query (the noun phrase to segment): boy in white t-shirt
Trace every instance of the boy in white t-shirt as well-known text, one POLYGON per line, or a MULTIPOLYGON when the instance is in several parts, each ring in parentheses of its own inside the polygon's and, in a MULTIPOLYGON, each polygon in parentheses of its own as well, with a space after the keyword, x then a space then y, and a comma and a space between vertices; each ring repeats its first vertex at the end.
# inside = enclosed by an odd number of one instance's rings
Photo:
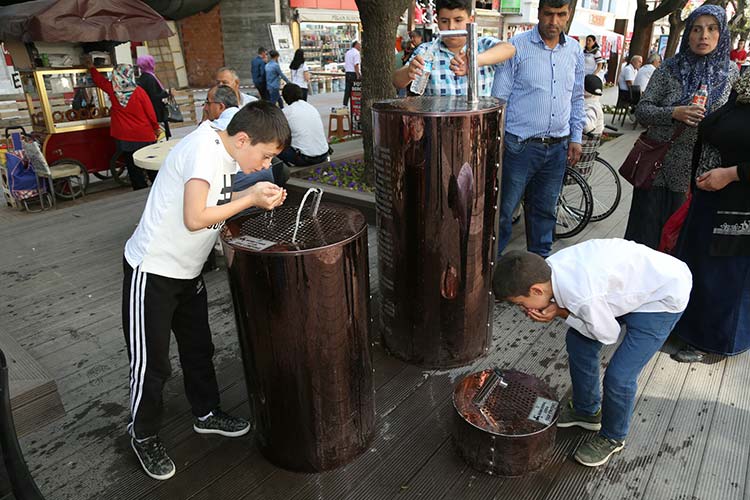
POLYGON ((576 427, 599 432, 595 437, 579 446, 574 457, 581 464, 594 467, 606 463, 613 454, 623 449, 635 402, 638 376, 645 365, 662 345, 687 306, 692 284, 692 277, 687 265, 675 258, 630 241, 619 239, 587 240, 562 250, 545 259, 535 254, 520 251, 508 252, 497 263, 493 280, 493 288, 497 298, 521 305, 532 320, 546 323, 557 317, 563 318, 570 327, 566 339, 572 388, 572 400, 562 408, 557 423, 558 427, 576 427), (600 386, 600 353, 602 346, 617 343, 623 323, 627 329, 605 372, 603 401, 600 386))
POLYGON ((162 413, 162 389, 170 373, 169 348, 171 330, 176 334, 186 393, 195 417, 193 428, 198 433, 237 437, 247 433, 252 425, 247 421, 224 413, 219 406, 219 391, 212 358, 214 350, 208 320, 207 294, 201 270, 225 220, 243 210, 252 207, 271 209, 283 204, 287 192, 270 182, 260 182, 243 191, 232 194, 232 175, 240 169, 246 174, 269 167, 272 158, 289 144, 292 134, 282 111, 266 101, 255 101, 238 111, 225 130, 217 130, 208 120, 183 139, 168 155, 152 188, 138 226, 125 245, 122 317, 130 364, 130 420, 128 427, 132 447, 147 474, 156 480, 168 479, 175 474, 175 466, 158 437, 162 413))

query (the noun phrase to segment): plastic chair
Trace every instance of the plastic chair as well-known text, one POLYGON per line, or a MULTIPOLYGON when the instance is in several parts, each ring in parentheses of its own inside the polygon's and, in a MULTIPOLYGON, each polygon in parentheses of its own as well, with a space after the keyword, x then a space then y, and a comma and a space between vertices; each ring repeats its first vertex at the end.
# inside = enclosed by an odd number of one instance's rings
POLYGON ((629 91, 624 91, 618 88, 618 99, 616 105, 615 110, 613 114, 611 123, 614 124, 619 114, 621 118, 621 126, 623 125, 626 116, 630 105, 630 95, 629 91))
POLYGON ((38 178, 45 179, 52 194, 53 207, 56 207, 56 197, 74 199, 80 194, 83 198, 88 182, 88 174, 79 162, 72 160, 64 160, 56 162, 53 166, 49 165, 43 155, 37 142, 32 139, 24 141, 24 151, 38 178))
POLYGON ((632 85, 630 89, 630 104, 629 115, 628 115, 633 123, 633 130, 637 127, 638 123, 637 119, 635 115, 635 108, 638 104, 640 100, 642 94, 642 90, 640 86, 632 85))

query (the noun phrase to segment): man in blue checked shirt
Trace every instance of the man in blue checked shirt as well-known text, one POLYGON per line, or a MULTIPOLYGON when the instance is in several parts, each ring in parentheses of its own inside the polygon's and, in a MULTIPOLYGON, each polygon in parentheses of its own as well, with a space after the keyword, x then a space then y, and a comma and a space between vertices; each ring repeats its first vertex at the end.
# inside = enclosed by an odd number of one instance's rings
MULTIPOLYGON (((467 94, 466 57, 462 51, 466 44, 466 36, 462 37, 448 37, 440 41, 436 56, 424 95, 429 96, 458 96, 467 94)), ((478 51, 477 62, 480 67, 479 76, 479 96, 490 96, 496 64, 512 58, 515 51, 512 45, 491 37, 479 37, 478 42, 478 51)), ((436 0, 436 7, 438 26, 441 31, 450 30, 465 30, 467 23, 474 22, 474 17, 471 15, 473 0, 436 0)), ((406 87, 420 76, 424 67, 423 54, 432 47, 432 43, 424 43, 415 49, 409 62, 403 67, 393 72, 392 81, 396 88, 401 89, 406 87)))
POLYGON ((513 212, 523 198, 527 246, 529 251, 546 258, 551 252, 556 216, 556 207, 567 163, 573 165, 580 159, 582 132, 585 121, 583 88, 584 74, 584 57, 578 42, 563 33, 570 15, 570 0, 540 0, 538 12, 539 23, 536 28, 513 37, 510 41, 516 48, 515 56, 497 68, 492 95, 507 101, 498 243, 498 255, 502 254, 510 239, 513 212))

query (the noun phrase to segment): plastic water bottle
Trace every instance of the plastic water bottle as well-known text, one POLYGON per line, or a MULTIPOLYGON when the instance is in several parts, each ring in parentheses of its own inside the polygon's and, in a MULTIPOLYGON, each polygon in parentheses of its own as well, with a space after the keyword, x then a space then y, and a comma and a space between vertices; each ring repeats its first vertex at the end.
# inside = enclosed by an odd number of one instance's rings
POLYGON ((708 99, 707 85, 701 84, 698 90, 694 94, 691 101, 691 105, 702 106, 700 107, 706 108, 707 103, 708 99))
POLYGON ((436 38, 427 49, 422 56, 424 61, 424 67, 420 76, 410 84, 410 91, 418 95, 423 95, 429 81, 430 75, 436 54, 437 48, 437 42, 438 44, 440 39, 436 38))

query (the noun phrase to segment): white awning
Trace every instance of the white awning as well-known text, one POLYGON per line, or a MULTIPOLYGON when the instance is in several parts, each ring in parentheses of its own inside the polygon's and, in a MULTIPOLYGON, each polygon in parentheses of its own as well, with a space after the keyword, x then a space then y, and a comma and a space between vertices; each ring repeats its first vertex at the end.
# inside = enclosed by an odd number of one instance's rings
POLYGON ((344 23, 360 23, 359 11, 323 9, 297 8, 296 10, 299 22, 321 22, 344 23))
POLYGON ((595 35, 597 38, 604 37, 608 40, 613 41, 619 37, 624 40, 624 35, 613 32, 599 26, 590 25, 587 23, 579 21, 575 18, 573 19, 568 35, 583 38, 589 35, 595 35))
MULTIPOLYGON (((597 38, 599 45, 605 48, 605 44, 612 52, 620 53, 623 49, 625 37, 621 34, 611 31, 599 26, 590 25, 587 23, 579 21, 575 17, 569 30, 568 35, 584 41, 586 36, 593 35, 597 38)), ((608 56, 603 54, 605 58, 608 56)))

